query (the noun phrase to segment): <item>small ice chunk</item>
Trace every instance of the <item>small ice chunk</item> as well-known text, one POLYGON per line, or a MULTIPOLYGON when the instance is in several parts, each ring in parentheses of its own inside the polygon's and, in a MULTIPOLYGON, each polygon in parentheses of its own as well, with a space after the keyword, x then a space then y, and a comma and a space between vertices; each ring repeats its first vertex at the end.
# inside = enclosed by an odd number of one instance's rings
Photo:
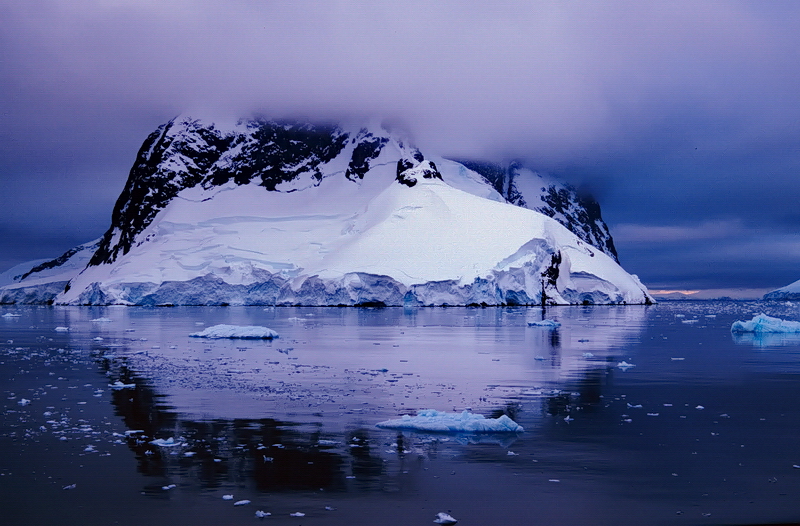
POLYGON ((438 524, 445 525, 454 525, 459 521, 447 513, 443 512, 439 512, 433 522, 438 524))
POLYGON ((540 327, 544 328, 553 329, 560 327, 561 323, 553 320, 546 319, 539 321, 528 322, 528 327, 540 327))
POLYGON ((695 409, 700 410, 706 409, 703 407, 705 406, 700 405, 697 405, 695 409))
POLYGON ((234 506, 241 506, 246 505, 252 503, 250 502, 252 501, 244 499, 246 500, 241 500, 234 502, 234 506))
POLYGON ((108 384, 109 387, 115 390, 126 389, 131 389, 136 387, 135 383, 126 384, 118 380, 112 384, 108 384))
POLYGON ((641 408, 644 407, 640 404, 632 405, 634 404, 627 403, 627 407, 630 408, 641 408))
POLYGON ((617 367, 623 370, 629 369, 630 368, 635 367, 635 365, 627 362, 623 360, 624 361, 617 363, 617 367))
POLYGON ((689 319, 685 320, 681 320, 682 323, 687 324, 695 324, 699 322, 699 320, 697 319, 689 319))
POLYGON ((220 324, 205 329, 201 332, 189 334, 190 337, 221 339, 227 338, 230 339, 273 339, 279 336, 274 330, 261 326, 243 326, 220 324))
POLYGON ((96 341, 99 342, 105 340, 101 337, 96 337, 92 339, 94 340, 92 341, 96 341))
POLYGON ((490 433, 523 432, 524 428, 505 415, 495 419, 486 418, 482 415, 471 413, 465 409, 462 413, 449 413, 428 409, 418 411, 416 416, 404 415, 399 419, 389 420, 377 423, 376 427, 391 429, 405 429, 444 433, 490 433))
POLYGON ((152 444, 162 447, 168 447, 183 446, 186 444, 183 442, 177 441, 172 437, 166 439, 156 439, 149 442, 152 444))
POLYGON ((454 524, 458 522, 453 516, 442 511, 437 513, 436 518, 432 520, 437 524, 454 524))
POLYGON ((295 517, 304 517, 305 515, 305 513, 299 512, 293 512, 295 513, 290 513, 290 516, 295 517))
POLYGON ((76 488, 77 484, 73 484, 66 485, 61 488, 64 490, 71 490, 76 488))
POLYGON ((67 332, 69 331, 69 327, 59 326, 54 329, 57 332, 67 332))
POLYGON ((104 317, 99 317, 101 318, 92 319, 91 322, 100 323, 107 323, 112 321, 111 319, 104 317))
POLYGON ((222 496, 223 501, 224 500, 233 500, 234 496, 230 494, 226 494, 222 496))
POLYGON ((587 353, 583 353, 583 357, 586 358, 590 358, 594 357, 594 354, 590 352, 585 352, 587 353))
POLYGON ((173 489, 177 487, 176 484, 168 484, 170 485, 162 486, 162 490, 169 490, 173 489))
POLYGON ((258 518, 264 518, 269 516, 272 514, 269 512, 265 512, 261 510, 257 510, 255 513, 255 517, 258 518))
POLYGON ((737 321, 732 324, 731 328, 731 332, 736 333, 800 333, 800 322, 794 321, 788 321, 768 316, 764 314, 758 314, 752 320, 746 321, 737 321))
POLYGON ((20 317, 20 315, 19 314, 11 313, 10 312, 2 315, 3 318, 13 318, 20 317))
POLYGON ((18 405, 23 406, 30 404, 31 400, 23 398, 18 401, 18 405))

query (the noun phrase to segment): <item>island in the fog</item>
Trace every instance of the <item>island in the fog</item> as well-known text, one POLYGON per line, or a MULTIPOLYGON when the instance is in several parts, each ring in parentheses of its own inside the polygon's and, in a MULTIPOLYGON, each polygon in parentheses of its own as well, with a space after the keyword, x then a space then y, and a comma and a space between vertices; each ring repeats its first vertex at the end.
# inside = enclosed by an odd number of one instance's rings
POLYGON ((101 238, 72 249, 56 259, 19 265, 0 275, 0 303, 24 303, 84 305, 338 305, 375 306, 601 304, 642 304, 654 301, 640 281, 620 267, 613 241, 596 201, 562 182, 516 163, 496 164, 423 155, 403 134, 379 125, 326 125, 251 118, 226 127, 181 116, 159 127, 145 140, 113 211, 111 226, 101 238))

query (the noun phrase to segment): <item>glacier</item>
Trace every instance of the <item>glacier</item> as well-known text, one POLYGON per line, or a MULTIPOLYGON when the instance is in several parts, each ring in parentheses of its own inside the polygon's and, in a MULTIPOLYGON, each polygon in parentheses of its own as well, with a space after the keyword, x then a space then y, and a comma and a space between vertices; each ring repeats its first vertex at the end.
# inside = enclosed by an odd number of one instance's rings
POLYGON ((598 304, 640 304, 654 301, 640 281, 619 266, 611 243, 596 241, 604 230, 593 229, 593 237, 581 237, 572 193, 541 186, 565 198, 561 204, 542 198, 517 170, 515 184, 529 193, 515 204, 497 190, 486 177, 458 162, 438 157, 426 158, 402 136, 377 126, 326 126, 245 121, 226 129, 183 116, 161 127, 145 141, 112 216, 112 225, 102 238, 10 277, 0 289, 0 303, 50 303, 76 305, 242 305, 377 306, 598 304), (550 217, 527 203, 566 205, 550 217))

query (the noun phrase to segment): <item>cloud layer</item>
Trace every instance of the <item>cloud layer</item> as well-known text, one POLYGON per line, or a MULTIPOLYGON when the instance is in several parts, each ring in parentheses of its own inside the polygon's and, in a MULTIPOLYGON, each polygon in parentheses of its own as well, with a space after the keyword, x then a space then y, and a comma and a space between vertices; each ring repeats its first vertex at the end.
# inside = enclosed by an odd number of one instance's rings
MULTIPOLYGON (((74 217, 75 232, 88 239, 101 233, 139 144, 154 127, 182 111, 228 119, 261 111, 272 116, 306 116, 316 119, 379 115, 404 122, 413 132, 420 147, 449 155, 502 158, 517 157, 595 189, 610 223, 665 228, 738 221, 751 235, 758 227, 797 233, 800 215, 793 210, 800 193, 795 181, 800 165, 800 62, 799 5, 795 2, 472 2, 227 2, 189 1, 161 2, 114 0, 77 2, 31 0, 0 5, 0 85, 2 185, 16 194, 18 201, 0 214, 0 222, 7 230, 42 229, 59 218, 74 217), (37 221, 31 211, 48 201, 49 219, 37 221)), ((646 279, 661 281, 657 263, 633 242, 627 259, 646 268, 630 268, 646 279)), ((6 263, 14 259, 12 246, 5 246, 6 263)), ((771 277, 778 287, 786 276, 771 277)))

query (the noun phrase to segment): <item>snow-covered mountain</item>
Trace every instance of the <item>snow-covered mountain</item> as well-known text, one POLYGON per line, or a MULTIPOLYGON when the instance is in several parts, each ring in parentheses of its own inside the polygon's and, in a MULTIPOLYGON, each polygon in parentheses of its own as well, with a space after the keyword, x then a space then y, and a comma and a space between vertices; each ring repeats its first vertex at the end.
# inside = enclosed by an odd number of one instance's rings
POLYGON ((248 120, 224 127, 181 116, 158 128, 144 142, 113 212, 111 226, 99 242, 83 245, 57 259, 12 277, 13 282, 0 288, 0 302, 53 302, 71 304, 200 304, 407 305, 646 303, 652 300, 642 284, 618 265, 612 241, 595 202, 580 199, 572 188, 514 165, 501 179, 473 164, 425 156, 401 135, 377 125, 355 126, 248 120))
POLYGON ((484 161, 458 160, 460 163, 483 176, 506 201, 515 205, 537 211, 555 219, 587 243, 598 248, 618 262, 618 255, 608 227, 602 218, 599 204, 591 195, 580 193, 575 188, 548 175, 527 168, 517 161, 503 165, 484 161))
POLYGON ((763 296, 763 300, 780 300, 787 301, 800 300, 800 280, 799 280, 788 285, 775 290, 768 293, 763 296))

